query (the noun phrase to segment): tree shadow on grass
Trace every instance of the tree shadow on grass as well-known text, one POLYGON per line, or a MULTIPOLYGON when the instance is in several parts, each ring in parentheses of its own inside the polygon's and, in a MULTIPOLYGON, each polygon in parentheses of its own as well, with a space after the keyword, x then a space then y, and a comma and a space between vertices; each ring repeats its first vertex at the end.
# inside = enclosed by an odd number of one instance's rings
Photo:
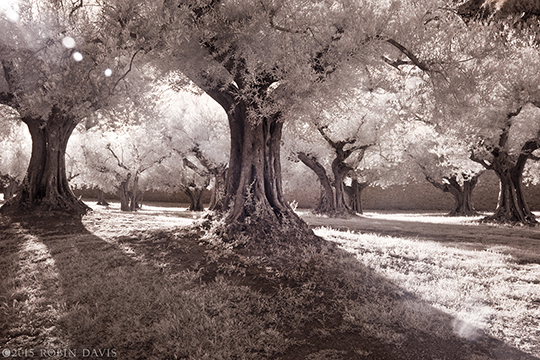
MULTIPOLYGON (((81 358, 84 351, 96 351, 93 358, 147 359, 442 359, 538 359, 471 328, 467 332, 472 341, 455 335, 456 323, 452 317, 426 304, 361 264, 352 255, 321 239, 314 245, 298 251, 279 245, 267 251, 223 251, 200 244, 200 234, 189 230, 142 232, 118 239, 103 239, 89 232, 80 221, 59 221, 32 218, 16 220, 25 231, 46 246, 56 268, 60 285, 57 295, 60 310, 56 325, 58 335, 67 339, 68 349, 74 349, 81 358), (287 261, 274 263, 263 256, 287 261)), ((460 329, 468 324, 457 324, 460 329)))

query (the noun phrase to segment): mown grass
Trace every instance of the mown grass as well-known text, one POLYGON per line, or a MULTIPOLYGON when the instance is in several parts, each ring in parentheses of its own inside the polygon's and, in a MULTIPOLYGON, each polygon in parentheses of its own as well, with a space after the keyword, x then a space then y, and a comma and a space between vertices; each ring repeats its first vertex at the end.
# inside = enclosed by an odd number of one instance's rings
POLYGON ((207 239, 199 228, 184 227, 185 219, 157 213, 121 214, 113 210, 98 210, 84 219, 83 224, 34 219, 15 221, 0 217, 0 271, 3 275, 0 284, 1 326, 0 349, 74 349, 80 359, 83 349, 112 350, 106 354, 122 359, 531 359, 540 353, 534 326, 538 324, 535 273, 517 265, 507 256, 493 252, 479 254, 419 241, 364 235, 321 229, 317 233, 331 241, 318 240, 299 249, 285 240, 260 253, 220 246, 207 239), (529 320, 529 327, 506 326, 529 320), (527 279, 531 288, 522 287, 527 279), (529 313, 523 310, 529 304, 529 313))
POLYGON ((509 255, 490 249, 481 251, 461 249, 434 242, 369 234, 360 235, 353 233, 321 228, 316 233, 325 238, 338 243, 344 249, 354 254, 360 262, 422 299, 429 305, 453 316, 453 330, 460 336, 474 341, 485 333, 503 340, 508 343, 534 354, 540 354, 540 264, 519 264, 509 255))

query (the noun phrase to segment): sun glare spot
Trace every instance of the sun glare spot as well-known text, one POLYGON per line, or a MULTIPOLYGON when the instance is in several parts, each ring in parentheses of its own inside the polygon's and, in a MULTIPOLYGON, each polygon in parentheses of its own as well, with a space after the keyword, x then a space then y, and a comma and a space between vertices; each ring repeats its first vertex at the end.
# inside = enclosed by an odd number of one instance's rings
POLYGON ((18 22, 20 18, 19 11, 19 7, 17 3, 17 0, 0 0, 0 14, 5 14, 5 15, 9 21, 14 22, 18 22))
POLYGON ((14 23, 19 21, 20 16, 19 15, 15 10, 11 9, 10 9, 6 11, 6 17, 7 17, 9 21, 14 22, 14 23))
POLYGON ((79 62, 83 60, 83 55, 79 52, 74 52, 73 55, 73 59, 78 62, 79 62))
POLYGON ((63 38, 62 41, 63 46, 69 49, 74 48, 76 44, 75 40, 71 37, 67 36, 63 38))
POLYGON ((108 68, 104 71, 104 75, 107 77, 110 77, 112 74, 112 70, 108 68))

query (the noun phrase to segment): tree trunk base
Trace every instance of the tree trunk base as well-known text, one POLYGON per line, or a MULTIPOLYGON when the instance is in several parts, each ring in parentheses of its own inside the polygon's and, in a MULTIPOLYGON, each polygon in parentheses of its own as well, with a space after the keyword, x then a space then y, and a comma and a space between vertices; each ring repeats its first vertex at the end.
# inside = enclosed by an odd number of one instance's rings
POLYGON ((493 215, 487 216, 481 219, 480 222, 485 223, 505 224, 512 225, 538 226, 538 221, 533 217, 527 217, 524 219, 517 218, 516 216, 502 212, 495 212, 493 215))
POLYGON ((262 216, 254 219, 252 215, 249 220, 242 222, 239 221, 227 222, 227 213, 209 212, 205 217, 201 227, 207 232, 205 239, 214 244, 224 244, 227 248, 245 249, 250 252, 266 254, 284 246, 291 247, 313 244, 313 241, 318 242, 318 238, 303 220, 291 210, 291 213, 279 219, 275 216, 262 216))
POLYGON ((52 215, 60 217, 70 217, 79 218, 83 216, 91 210, 85 203, 73 196, 74 197, 60 197, 52 199, 44 199, 38 204, 33 204, 30 206, 23 202, 19 201, 18 197, 13 198, 5 203, 0 209, 0 213, 7 216, 21 216, 30 215, 41 216, 52 215))

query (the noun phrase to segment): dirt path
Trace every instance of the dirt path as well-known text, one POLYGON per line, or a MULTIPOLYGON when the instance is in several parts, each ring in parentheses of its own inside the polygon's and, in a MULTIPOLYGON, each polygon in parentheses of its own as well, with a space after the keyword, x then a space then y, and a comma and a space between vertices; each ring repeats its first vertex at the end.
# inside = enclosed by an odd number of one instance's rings
POLYGON ((374 233, 397 237, 415 238, 445 243, 450 246, 457 246, 470 249, 483 250, 490 249, 512 255, 519 264, 530 263, 540 264, 540 227, 515 227, 481 224, 471 220, 446 218, 438 216, 416 216, 391 215, 385 216, 373 214, 346 219, 340 219, 317 216, 307 213, 299 213, 303 219, 312 227, 329 227, 342 230, 348 230, 359 233, 374 233))

